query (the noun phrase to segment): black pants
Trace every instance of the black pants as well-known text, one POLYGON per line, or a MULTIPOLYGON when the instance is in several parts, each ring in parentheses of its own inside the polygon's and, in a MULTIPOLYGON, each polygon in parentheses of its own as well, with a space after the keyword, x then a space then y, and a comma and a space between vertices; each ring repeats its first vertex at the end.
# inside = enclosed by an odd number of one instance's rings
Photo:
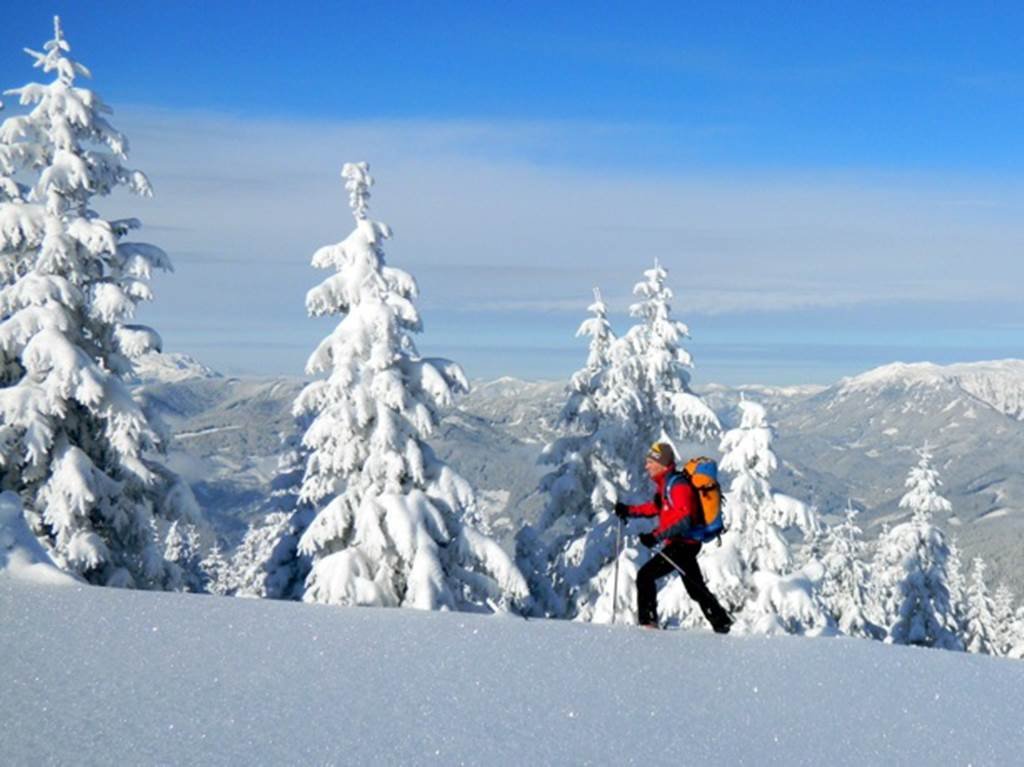
MULTIPOLYGON (((719 630, 728 627, 731 623, 731 618, 708 588, 704 580, 697 561, 697 556, 701 548, 701 543, 676 541, 665 546, 662 553, 676 564, 683 573, 683 583, 689 596, 696 601, 706 618, 714 629, 719 630)), ((657 625, 657 580, 676 571, 672 564, 656 552, 648 562, 641 567, 637 576, 637 585, 639 620, 640 625, 657 625)))

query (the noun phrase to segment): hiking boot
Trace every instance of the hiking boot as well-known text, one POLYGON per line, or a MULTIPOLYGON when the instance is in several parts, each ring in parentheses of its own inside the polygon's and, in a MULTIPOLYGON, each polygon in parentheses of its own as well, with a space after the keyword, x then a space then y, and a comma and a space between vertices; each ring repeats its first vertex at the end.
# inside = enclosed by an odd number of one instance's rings
POLYGON ((730 631, 732 623, 728 622, 713 626, 713 631, 718 634, 728 634, 730 631))

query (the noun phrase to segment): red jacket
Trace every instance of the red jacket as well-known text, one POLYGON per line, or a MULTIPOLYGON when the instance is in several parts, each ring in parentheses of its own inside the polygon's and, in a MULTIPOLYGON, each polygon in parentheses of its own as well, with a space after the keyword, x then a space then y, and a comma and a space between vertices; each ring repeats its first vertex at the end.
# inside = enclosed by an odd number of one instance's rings
POLYGON ((628 507, 628 512, 631 516, 658 517, 658 523, 653 533, 658 540, 670 540, 678 539, 695 542, 685 534, 692 525, 699 500, 695 489, 689 481, 677 481, 672 484, 670 498, 665 496, 665 484, 669 476, 676 471, 674 465, 670 465, 669 470, 660 476, 655 482, 657 490, 653 500, 647 503, 628 507))

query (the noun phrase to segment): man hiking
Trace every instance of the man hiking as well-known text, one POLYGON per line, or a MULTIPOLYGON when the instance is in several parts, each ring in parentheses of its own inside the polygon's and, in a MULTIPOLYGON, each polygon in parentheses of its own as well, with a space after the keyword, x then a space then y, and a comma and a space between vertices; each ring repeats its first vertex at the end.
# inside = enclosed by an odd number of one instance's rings
POLYGON ((676 471, 674 450, 667 443, 655 443, 646 456, 645 470, 657 489, 652 502, 631 506, 620 502, 615 504, 615 512, 623 521, 632 516, 647 517, 658 516, 658 523, 653 531, 639 535, 640 542, 652 550, 664 541, 660 556, 653 556, 639 571, 636 579, 640 626, 657 628, 657 580, 672 573, 676 568, 682 573, 683 583, 689 596, 696 601, 716 633, 728 633, 733 621, 704 582, 697 560, 702 543, 686 536, 693 527, 701 502, 691 481, 674 481, 666 492, 669 477, 676 471))

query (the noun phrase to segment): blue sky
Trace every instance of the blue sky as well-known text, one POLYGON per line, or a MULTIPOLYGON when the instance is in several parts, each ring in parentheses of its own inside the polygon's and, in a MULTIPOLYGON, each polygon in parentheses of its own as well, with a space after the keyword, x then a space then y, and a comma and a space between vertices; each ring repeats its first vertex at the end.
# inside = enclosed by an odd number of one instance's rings
POLYGON ((595 284, 603 289, 624 332, 630 288, 656 256, 668 266, 679 317, 692 327, 696 382, 823 383, 894 359, 947 362, 1021 355, 1024 344, 1024 107, 1020 38, 1024 12, 1013 4, 727 3, 619 4, 561 3, 135 3, 22 4, 7 10, 0 34, 0 71, 4 88, 36 79, 22 47, 39 47, 49 37, 52 13, 61 13, 74 54, 94 72, 93 86, 115 109, 115 122, 132 139, 132 162, 150 175, 158 195, 152 200, 113 199, 104 211, 143 218, 145 238, 169 250, 177 273, 157 280, 157 301, 142 314, 163 333, 168 350, 187 352, 230 373, 297 373, 327 325, 304 318, 301 298, 321 276, 307 264, 315 247, 343 238, 351 226, 337 173, 345 160, 367 159, 378 180, 372 212, 396 230, 388 257, 420 280, 425 326, 421 351, 455 357, 471 376, 563 377, 581 364, 586 350, 573 336, 595 284))

